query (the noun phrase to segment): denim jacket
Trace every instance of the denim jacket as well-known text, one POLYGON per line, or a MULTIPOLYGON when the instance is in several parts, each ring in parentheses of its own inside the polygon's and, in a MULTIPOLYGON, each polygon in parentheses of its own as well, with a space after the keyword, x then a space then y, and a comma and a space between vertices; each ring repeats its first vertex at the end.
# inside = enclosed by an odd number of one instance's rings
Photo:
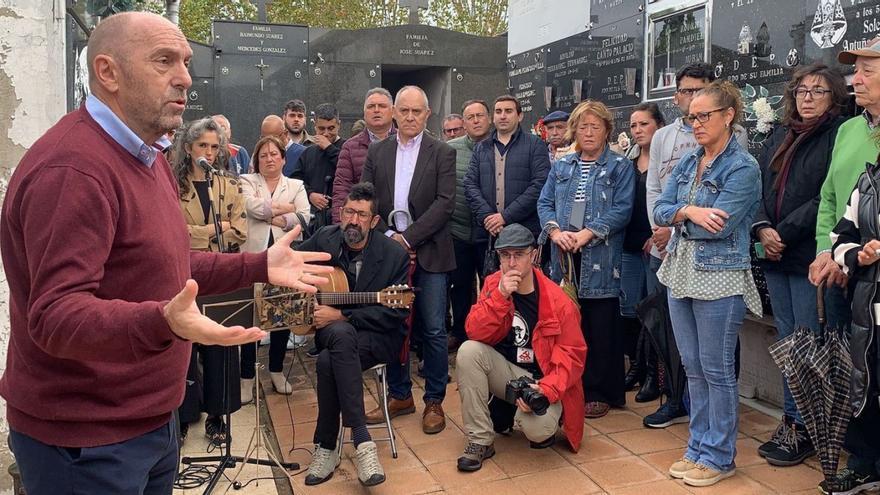
MULTIPOLYGON (((582 298, 595 298, 618 297, 620 288, 620 268, 624 230, 630 219, 635 193, 635 176, 631 160, 611 151, 607 146, 586 177, 586 207, 583 227, 592 231, 595 235, 594 239, 582 249, 578 295, 582 298)), ((553 164, 537 204, 538 214, 543 230, 538 240, 541 245, 547 240, 550 224, 556 224, 563 230, 573 230, 569 224, 576 190, 581 177, 578 152, 564 156, 553 164)), ((556 245, 552 245, 550 277, 558 281, 562 277, 556 245)))
POLYGON ((729 216, 720 232, 714 234, 690 221, 673 224, 672 220, 678 210, 689 204, 689 198, 698 163, 704 154, 702 147, 682 158, 669 175, 668 183, 655 204, 652 217, 657 225, 674 227, 673 234, 667 246, 667 252, 674 252, 680 238, 697 241, 695 264, 696 270, 740 270, 750 268, 750 231, 761 197, 761 172, 755 159, 739 145, 736 139, 730 139, 724 151, 706 168, 696 191, 694 206, 716 208, 725 211, 729 216))

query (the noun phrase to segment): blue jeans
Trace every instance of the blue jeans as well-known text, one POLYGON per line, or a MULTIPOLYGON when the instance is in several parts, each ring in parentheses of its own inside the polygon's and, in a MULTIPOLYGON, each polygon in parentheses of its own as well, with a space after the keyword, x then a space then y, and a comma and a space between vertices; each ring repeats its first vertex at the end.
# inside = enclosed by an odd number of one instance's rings
POLYGON ((697 300, 688 298, 678 299, 670 295, 668 299, 673 329, 686 374, 690 399, 690 411, 689 438, 685 458, 720 471, 727 471, 735 467, 737 425, 738 419, 738 393, 734 367, 737 336, 745 314, 745 306, 742 296, 733 296, 711 301, 697 300))
MULTIPOLYGON (((791 334, 799 327, 808 327, 816 333, 819 329, 817 309, 816 287, 810 283, 806 275, 791 274, 780 271, 765 270, 764 273, 773 311, 773 315, 777 330, 778 336, 780 340, 791 334)), ((804 424, 798 411, 786 380, 783 377, 784 414, 799 424, 804 424)))
POLYGON ((178 468, 178 423, 173 419, 164 425, 152 431, 131 439, 114 444, 95 447, 67 448, 45 444, 34 438, 11 429, 8 441, 20 470, 26 492, 30 495, 70 495, 84 493, 130 495, 171 495, 178 468))
MULTIPOLYGON (((445 396, 448 379, 448 357, 446 328, 447 288, 447 272, 435 273, 425 271, 422 267, 418 265, 413 277, 413 284, 419 291, 414 304, 414 309, 418 317, 414 319, 418 323, 418 328, 413 328, 413 332, 420 332, 422 351, 424 361, 425 391, 424 400, 442 402, 445 396)), ((409 358, 404 365, 388 365, 389 396, 401 400, 411 397, 412 386, 409 358)))

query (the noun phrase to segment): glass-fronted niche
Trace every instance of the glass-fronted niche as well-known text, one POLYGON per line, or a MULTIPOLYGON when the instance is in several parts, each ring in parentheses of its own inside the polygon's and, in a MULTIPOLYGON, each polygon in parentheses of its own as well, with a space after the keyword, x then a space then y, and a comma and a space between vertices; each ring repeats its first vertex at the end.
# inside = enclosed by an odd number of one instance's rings
POLYGON ((675 75, 677 68, 692 63, 706 61, 708 53, 708 20, 706 4, 684 9, 677 8, 665 10, 649 16, 648 29, 648 46, 646 87, 648 99, 668 97, 673 94, 675 86, 675 75))

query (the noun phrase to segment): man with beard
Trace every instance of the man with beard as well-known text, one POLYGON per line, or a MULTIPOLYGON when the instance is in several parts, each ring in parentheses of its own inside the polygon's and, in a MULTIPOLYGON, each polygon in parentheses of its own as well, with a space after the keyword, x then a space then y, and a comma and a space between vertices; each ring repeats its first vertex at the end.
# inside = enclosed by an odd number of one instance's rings
MULTIPOLYGON (((371 440, 367 427, 363 398, 362 372, 378 364, 396 362, 406 334, 405 321, 409 310, 391 308, 376 304, 346 306, 341 308, 317 305, 314 316, 316 329, 315 339, 318 352, 316 367, 318 406, 318 416, 314 437, 315 447, 305 484, 316 485, 329 479, 340 462, 340 454, 336 446, 341 413, 343 425, 351 429, 351 438, 356 450, 353 458, 362 484, 372 486, 385 481, 384 471, 379 463, 376 444, 371 440)), ((343 270, 353 292, 377 292, 392 285, 406 284, 409 261, 408 253, 397 242, 374 229, 379 222, 373 184, 360 182, 353 187, 340 211, 341 223, 321 228, 298 248, 307 251, 320 250, 331 254, 330 264, 343 270)))
POLYGON ((305 104, 302 100, 294 99, 286 103, 282 113, 283 118, 289 141, 307 147, 314 144, 313 136, 309 135, 306 128, 307 118, 307 112, 305 104))

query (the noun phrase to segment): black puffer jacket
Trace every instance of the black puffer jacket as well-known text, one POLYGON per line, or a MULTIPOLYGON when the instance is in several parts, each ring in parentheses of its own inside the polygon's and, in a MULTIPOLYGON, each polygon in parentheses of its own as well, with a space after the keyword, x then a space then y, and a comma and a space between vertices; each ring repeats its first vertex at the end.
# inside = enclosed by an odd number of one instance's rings
POLYGON ((857 256, 863 245, 874 239, 880 239, 880 228, 878 224, 880 213, 880 195, 877 190, 880 183, 880 161, 876 164, 866 164, 866 172, 861 175, 847 205, 846 212, 831 234, 834 258, 849 276, 856 279, 853 295, 850 352, 853 363, 851 382, 851 399, 856 417, 860 415, 871 398, 877 396, 880 380, 880 350, 874 337, 876 316, 874 306, 878 301, 878 273, 880 261, 868 266, 859 266, 857 256))
POLYGON ((763 199, 757 211, 753 232, 757 234, 762 225, 776 229, 786 247, 779 261, 761 260, 761 267, 765 270, 807 275, 810 263, 815 259, 816 247, 815 237, 816 219, 820 197, 820 191, 830 165, 831 153, 839 126, 847 119, 837 116, 827 121, 796 150, 788 175, 779 216, 775 215, 778 193, 773 187, 779 173, 770 170, 770 162, 788 131, 788 127, 778 126, 765 143, 758 161, 762 170, 762 183, 763 199))
MULTIPOLYGON (((504 207, 501 212, 506 224, 519 223, 526 227, 537 237, 541 233, 536 206, 537 201, 548 175, 550 168, 547 146, 540 138, 524 131, 520 128, 514 134, 505 154, 504 185, 504 207)), ((483 227, 486 216, 496 213, 495 146, 497 139, 497 131, 493 131, 489 137, 475 146, 468 171, 464 178, 464 189, 467 201, 473 213, 475 225, 473 233, 474 242, 488 241, 488 233, 483 227)))

